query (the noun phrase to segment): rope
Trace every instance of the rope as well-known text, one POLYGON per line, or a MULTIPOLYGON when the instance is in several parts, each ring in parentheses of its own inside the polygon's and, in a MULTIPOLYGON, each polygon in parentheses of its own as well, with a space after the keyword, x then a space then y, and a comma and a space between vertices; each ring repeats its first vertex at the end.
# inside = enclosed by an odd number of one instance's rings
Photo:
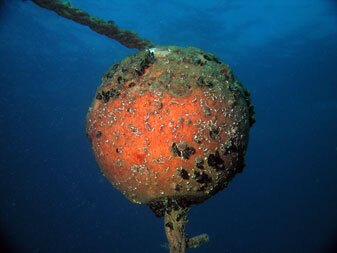
POLYGON ((123 45, 128 48, 135 48, 141 50, 148 48, 155 47, 153 43, 146 39, 140 38, 136 33, 120 28, 112 22, 105 21, 96 17, 91 16, 87 13, 77 8, 71 6, 71 4, 67 2, 62 2, 59 0, 33 0, 31 1, 43 8, 51 10, 55 12, 59 15, 68 19, 70 19, 76 22, 89 27, 92 30, 98 33, 106 36, 117 41, 123 45))

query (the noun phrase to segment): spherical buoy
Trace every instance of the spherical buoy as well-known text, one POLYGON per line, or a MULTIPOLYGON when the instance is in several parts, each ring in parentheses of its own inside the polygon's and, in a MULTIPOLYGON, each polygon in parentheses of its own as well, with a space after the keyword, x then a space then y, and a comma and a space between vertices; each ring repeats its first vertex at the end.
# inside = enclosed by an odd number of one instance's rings
POLYGON ((203 202, 225 187, 235 174, 242 171, 244 164, 244 156, 248 141, 249 129, 254 122, 253 107, 250 102, 249 93, 234 76, 229 67, 212 54, 190 47, 185 48, 171 46, 148 49, 126 58, 119 63, 112 66, 104 76, 87 115, 87 134, 91 142, 96 159, 103 173, 113 185, 130 200, 136 203, 147 204, 158 216, 162 216, 169 208, 184 207, 203 202))

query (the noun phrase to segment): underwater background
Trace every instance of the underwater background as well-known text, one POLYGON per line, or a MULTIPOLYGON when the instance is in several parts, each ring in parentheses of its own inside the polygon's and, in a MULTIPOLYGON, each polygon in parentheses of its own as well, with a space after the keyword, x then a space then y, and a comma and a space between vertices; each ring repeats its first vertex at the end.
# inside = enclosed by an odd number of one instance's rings
MULTIPOLYGON (((95 1, 73 0, 71 4, 105 20, 114 20, 117 25, 135 32, 159 45, 194 46, 213 53, 230 65, 238 79, 250 90, 257 121, 251 132, 244 172, 236 176, 227 189, 200 205, 192 207, 186 231, 190 236, 206 232, 210 235, 210 243, 188 252, 269 253, 299 252, 312 253, 332 253, 337 251, 337 1, 325 0, 242 1, 238 0, 139 1, 105 0, 95 1)), ((131 203, 103 177, 97 165, 85 134, 85 116, 104 72, 114 63, 138 51, 128 49, 116 42, 37 6, 29 1, 1 0, 0 5, 0 222, 1 252, 83 252, 168 252, 162 219, 156 218, 148 207, 131 203)))

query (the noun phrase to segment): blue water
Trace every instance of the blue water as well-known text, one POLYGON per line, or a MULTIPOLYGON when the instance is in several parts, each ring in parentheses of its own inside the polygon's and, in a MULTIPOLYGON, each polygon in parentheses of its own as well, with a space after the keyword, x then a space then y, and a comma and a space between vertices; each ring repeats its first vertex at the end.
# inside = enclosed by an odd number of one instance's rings
MULTIPOLYGON (((189 252, 264 253, 336 253, 337 230, 337 1, 301 0, 265 1, 211 0, 166 1, 108 0, 92 1, 72 0, 72 4, 102 18, 115 21, 118 25, 132 30, 160 45, 191 45, 214 53, 231 66, 237 76, 251 92, 256 112, 257 122, 252 129, 245 170, 232 181, 227 189, 201 205, 192 207, 186 232, 191 235, 207 232, 211 239, 207 245, 189 252)), ((155 217, 146 206, 132 204, 113 188, 101 174, 92 154, 85 132, 85 116, 103 72, 112 64, 135 52, 84 27, 60 17, 27 1, 4 0, 0 5, 0 220, 1 252, 47 252, 110 252, 169 252, 164 247, 166 240, 161 219, 155 217)))

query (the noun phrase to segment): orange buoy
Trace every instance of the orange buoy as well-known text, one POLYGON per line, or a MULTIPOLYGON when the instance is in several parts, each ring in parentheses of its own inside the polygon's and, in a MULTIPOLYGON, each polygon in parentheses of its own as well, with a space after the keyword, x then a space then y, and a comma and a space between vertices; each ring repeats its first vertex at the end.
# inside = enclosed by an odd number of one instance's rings
POLYGON ((237 172, 241 172, 244 166, 244 155, 248 142, 249 128, 254 122, 253 107, 250 102, 249 93, 236 79, 228 66, 222 63, 216 56, 191 47, 172 47, 155 48, 142 51, 125 59, 118 64, 113 65, 105 75, 87 115, 87 134, 91 142, 96 159, 103 173, 114 186, 133 202, 149 205, 157 216, 163 216, 168 210, 188 207, 193 204, 201 203, 225 187, 237 172))

